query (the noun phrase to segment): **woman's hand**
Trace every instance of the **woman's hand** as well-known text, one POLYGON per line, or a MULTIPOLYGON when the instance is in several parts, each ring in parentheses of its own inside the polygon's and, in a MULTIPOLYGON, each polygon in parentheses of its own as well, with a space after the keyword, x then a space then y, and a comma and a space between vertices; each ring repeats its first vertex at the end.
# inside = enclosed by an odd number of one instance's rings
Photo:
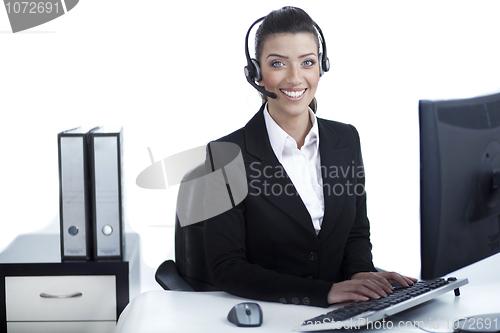
POLYGON ((333 285, 328 294, 328 303, 332 304, 347 301, 365 301, 370 298, 377 299, 381 297, 385 297, 389 294, 393 292, 393 287, 389 282, 396 281, 404 287, 412 285, 417 281, 417 279, 400 275, 400 274, 393 272, 361 272, 353 275, 350 280, 345 281, 333 284, 333 285))
POLYGON ((367 279, 377 281, 391 288, 392 288, 391 282, 395 281, 399 283, 402 287, 407 287, 412 285, 419 280, 414 278, 401 275, 395 272, 361 272, 353 275, 350 279, 367 279))

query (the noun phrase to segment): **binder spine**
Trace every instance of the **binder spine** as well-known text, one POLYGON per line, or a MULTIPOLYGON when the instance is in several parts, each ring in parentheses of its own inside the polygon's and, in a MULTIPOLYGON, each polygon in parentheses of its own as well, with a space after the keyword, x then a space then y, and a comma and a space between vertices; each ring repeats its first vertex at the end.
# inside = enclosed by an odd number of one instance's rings
POLYGON ((88 182, 87 138, 85 134, 67 134, 63 132, 58 134, 59 179, 60 227, 61 253, 61 258, 63 261, 74 260, 90 260, 92 257, 92 234, 90 216, 91 212, 88 182))
POLYGON ((123 218, 122 195, 122 156, 121 152, 122 138, 122 132, 103 133, 97 130, 90 133, 89 150, 90 148, 90 161, 91 189, 93 202, 92 206, 93 240, 93 251, 94 259, 99 260, 109 259, 116 260, 122 260, 124 251, 123 238, 123 218))

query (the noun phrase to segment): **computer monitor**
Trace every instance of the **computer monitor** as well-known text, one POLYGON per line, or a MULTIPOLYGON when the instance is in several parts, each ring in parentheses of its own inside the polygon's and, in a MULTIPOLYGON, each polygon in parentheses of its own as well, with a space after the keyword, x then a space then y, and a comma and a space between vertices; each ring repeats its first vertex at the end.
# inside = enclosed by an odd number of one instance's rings
POLYGON ((500 93, 492 95, 466 99, 435 101, 421 100, 419 104, 420 140, 421 212, 421 278, 425 280, 439 277, 500 252, 500 93))

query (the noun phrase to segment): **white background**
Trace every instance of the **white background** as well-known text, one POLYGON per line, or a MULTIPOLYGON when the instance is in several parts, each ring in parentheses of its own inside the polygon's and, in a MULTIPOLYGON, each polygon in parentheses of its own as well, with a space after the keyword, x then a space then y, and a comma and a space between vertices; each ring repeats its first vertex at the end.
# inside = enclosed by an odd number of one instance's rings
POLYGON ((156 160, 205 144, 243 126, 259 108, 259 95, 244 79, 244 36, 253 21, 284 5, 296 5, 307 11, 324 32, 332 68, 321 80, 317 95, 319 106, 317 116, 354 124, 360 132, 365 163, 369 218, 371 222, 374 261, 376 266, 418 277, 420 272, 419 239, 419 155, 418 100, 472 97, 498 91, 500 87, 500 1, 270 1, 248 1, 82 0, 72 11, 53 21, 21 33, 12 34, 6 12, 0 7, 0 75, 1 149, 0 252, 19 234, 58 230, 58 196, 57 133, 79 125, 117 124, 124 127, 124 173, 126 200, 126 230, 138 232, 142 238, 142 291, 159 288, 154 280, 154 270, 164 259, 173 258, 173 228, 177 187, 161 190, 144 190, 135 185, 136 176, 151 163, 146 147, 151 147, 156 160))

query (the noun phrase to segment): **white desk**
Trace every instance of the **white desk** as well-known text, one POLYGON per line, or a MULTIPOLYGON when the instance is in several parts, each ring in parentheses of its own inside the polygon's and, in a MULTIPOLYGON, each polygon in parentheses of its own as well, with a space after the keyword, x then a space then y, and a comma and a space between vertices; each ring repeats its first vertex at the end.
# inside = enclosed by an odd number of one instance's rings
MULTIPOLYGON (((198 292, 150 291, 136 297, 126 308, 120 317, 117 327, 118 333, 155 332, 215 332, 219 333, 230 332, 290 332, 302 321, 327 312, 333 307, 327 309, 308 306, 265 302, 258 301, 263 311, 263 326, 256 328, 238 328, 227 320, 227 314, 234 305, 248 300, 233 296, 223 292, 198 292)), ((408 329, 403 329, 407 321, 423 322, 425 328, 434 331, 449 332, 453 331, 452 323, 454 319, 473 315, 500 312, 500 254, 449 275, 460 278, 465 277, 469 278, 469 284, 461 288, 461 296, 455 297, 453 291, 419 306, 389 318, 393 324, 393 331, 423 332, 408 325, 408 329), (400 321, 402 321, 402 327, 398 327, 400 321)), ((382 327, 377 326, 362 332, 380 332, 382 327)), ((388 322, 385 327, 389 326, 388 322)))

